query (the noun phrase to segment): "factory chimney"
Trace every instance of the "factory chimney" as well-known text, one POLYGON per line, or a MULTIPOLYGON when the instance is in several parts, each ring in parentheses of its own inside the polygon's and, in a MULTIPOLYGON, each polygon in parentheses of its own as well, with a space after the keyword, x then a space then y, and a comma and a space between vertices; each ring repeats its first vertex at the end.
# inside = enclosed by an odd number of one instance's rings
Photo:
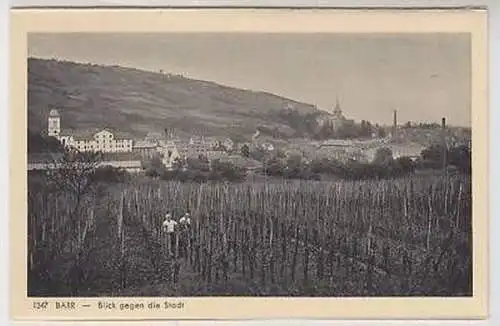
POLYGON ((448 149, 446 141, 446 119, 444 116, 442 119, 442 139, 443 157, 443 169, 446 170, 447 162, 447 155, 448 149))
POLYGON ((393 113, 393 121, 392 134, 394 138, 396 136, 397 128, 397 110, 394 110, 393 113))

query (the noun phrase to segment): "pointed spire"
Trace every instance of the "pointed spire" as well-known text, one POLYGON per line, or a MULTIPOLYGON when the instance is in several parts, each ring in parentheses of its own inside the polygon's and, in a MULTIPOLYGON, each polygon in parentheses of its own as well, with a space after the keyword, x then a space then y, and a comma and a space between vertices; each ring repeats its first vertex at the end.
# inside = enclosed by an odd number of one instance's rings
POLYGON ((338 95, 336 97, 336 105, 334 111, 335 114, 339 114, 339 116, 342 112, 340 107, 338 95))

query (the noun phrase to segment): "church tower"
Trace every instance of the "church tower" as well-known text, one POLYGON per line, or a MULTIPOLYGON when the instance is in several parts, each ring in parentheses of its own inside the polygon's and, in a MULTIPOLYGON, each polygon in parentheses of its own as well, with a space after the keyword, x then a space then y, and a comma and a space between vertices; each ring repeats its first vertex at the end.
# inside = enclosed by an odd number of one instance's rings
POLYGON ((60 136, 60 116, 57 110, 56 109, 52 109, 49 114, 48 121, 48 136, 56 137, 56 138, 60 136))
POLYGON ((341 110, 338 98, 338 96, 336 100, 336 105, 333 112, 333 116, 331 119, 331 123, 334 130, 338 130, 344 123, 345 119, 341 110))
POLYGON ((336 101, 336 106, 335 106, 333 114, 337 117, 339 118, 343 117, 338 98, 337 96, 336 101))

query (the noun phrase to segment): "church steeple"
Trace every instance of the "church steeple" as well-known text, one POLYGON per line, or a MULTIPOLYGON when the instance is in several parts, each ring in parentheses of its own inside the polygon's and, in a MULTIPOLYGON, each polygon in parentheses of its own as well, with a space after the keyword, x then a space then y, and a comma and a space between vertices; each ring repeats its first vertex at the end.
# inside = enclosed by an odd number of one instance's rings
POLYGON ((341 116, 342 115, 342 111, 340 107, 338 96, 336 98, 336 105, 334 110, 334 114, 338 116, 341 116))

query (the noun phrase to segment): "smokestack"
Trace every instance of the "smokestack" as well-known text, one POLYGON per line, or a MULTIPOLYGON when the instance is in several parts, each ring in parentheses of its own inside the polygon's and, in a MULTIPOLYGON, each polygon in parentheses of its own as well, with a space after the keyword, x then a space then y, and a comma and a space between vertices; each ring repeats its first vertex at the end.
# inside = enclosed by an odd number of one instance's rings
POLYGON ((442 137, 443 155, 443 160, 442 165, 443 163, 443 168, 446 172, 447 160, 447 152, 448 150, 446 142, 446 119, 444 116, 442 119, 442 137))
POLYGON ((393 113, 393 119, 392 136, 394 137, 396 136, 397 128, 397 110, 394 110, 393 113))

